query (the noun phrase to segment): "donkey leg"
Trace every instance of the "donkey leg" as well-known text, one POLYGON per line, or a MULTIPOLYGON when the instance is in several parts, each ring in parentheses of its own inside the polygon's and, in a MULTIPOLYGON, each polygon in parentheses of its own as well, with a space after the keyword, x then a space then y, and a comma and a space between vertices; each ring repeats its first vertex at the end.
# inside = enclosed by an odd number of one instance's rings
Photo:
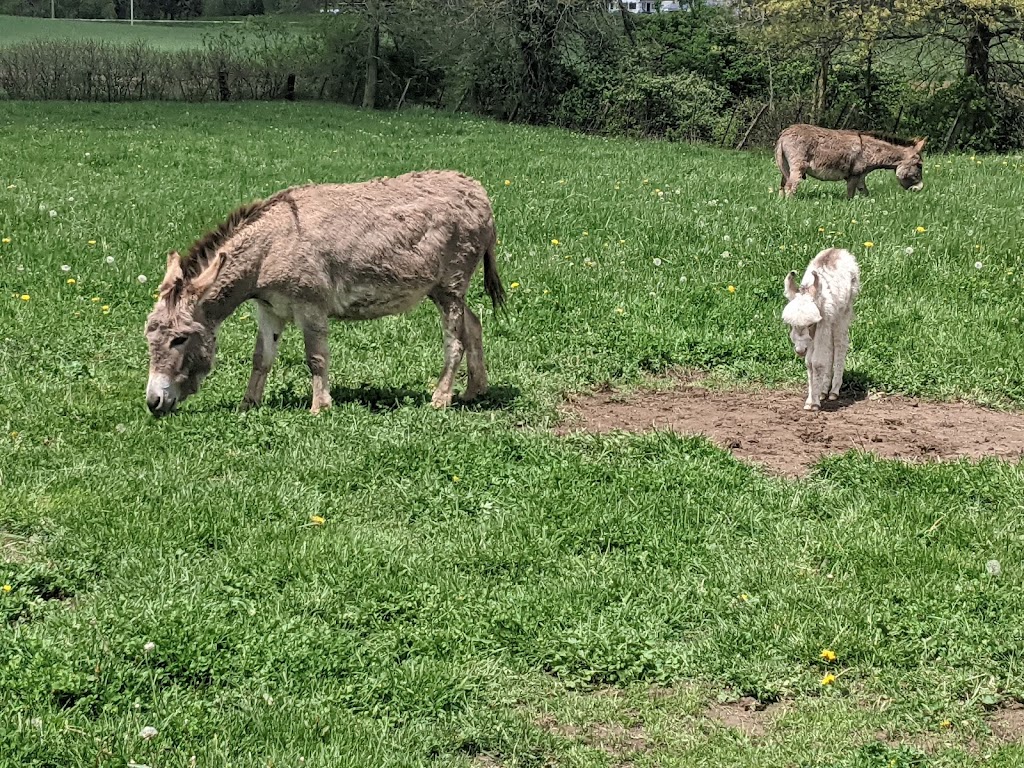
POLYGON ((870 196, 869 190, 866 185, 866 181, 865 176, 860 176, 860 182, 857 190, 865 196, 870 196))
POLYGON ((462 339, 465 348, 468 372, 468 383, 462 399, 468 401, 486 393, 488 385, 483 353, 481 324, 474 312, 467 306, 464 310, 464 325, 462 339))
POLYGON ((808 394, 803 410, 818 410, 820 407, 820 397, 817 384, 814 367, 812 362, 809 358, 806 363, 808 379, 808 394))
POLYGON ((834 339, 832 367, 832 384, 829 394, 829 400, 837 400, 842 386, 846 358, 849 348, 849 328, 852 318, 846 317, 841 320, 835 331, 834 339))
POLYGON ((862 177, 852 176, 847 179, 847 198, 850 199, 854 198, 862 182, 862 177))
POLYGON ((299 321, 303 331, 306 362, 312 377, 312 398, 311 413, 316 414, 332 405, 329 380, 329 328, 326 316, 306 317, 299 321))
POLYGON ((257 302, 256 307, 258 330, 253 357, 252 370, 242 404, 242 410, 259 406, 262 400, 267 377, 277 355, 280 340, 285 324, 283 319, 271 313, 265 305, 257 302))
POLYGON ((464 354, 464 331, 466 307, 462 296, 449 296, 431 296, 440 311, 444 343, 444 366, 437 386, 433 393, 431 403, 434 408, 445 408, 451 404, 454 380, 464 354))
POLYGON ((791 197, 795 196, 796 191, 804 176, 804 170, 801 168, 791 166, 789 176, 786 182, 784 193, 786 197, 791 197))

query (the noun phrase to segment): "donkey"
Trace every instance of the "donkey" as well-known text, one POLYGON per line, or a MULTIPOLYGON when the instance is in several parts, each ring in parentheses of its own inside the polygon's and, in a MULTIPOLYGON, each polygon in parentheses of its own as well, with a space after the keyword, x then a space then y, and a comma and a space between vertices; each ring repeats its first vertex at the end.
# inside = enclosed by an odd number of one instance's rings
POLYGON ((784 280, 784 292, 788 302, 782 313, 782 319, 790 328, 790 337, 797 355, 805 360, 808 376, 808 396, 803 410, 819 410, 821 397, 827 392, 829 400, 836 400, 842 385, 845 361, 849 346, 849 328, 854 318, 853 305, 860 289, 859 267, 854 257, 849 251, 833 248, 821 251, 810 262, 800 283, 796 281, 797 273, 792 270, 784 280))
POLYGON ((833 130, 805 124, 796 124, 785 129, 780 135, 775 147, 775 159, 782 176, 779 193, 790 198, 794 195, 799 184, 807 176, 826 181, 846 180, 847 186, 847 197, 852 199, 857 192, 868 195, 865 178, 868 173, 880 169, 894 169, 903 189, 918 191, 923 188, 922 173, 922 153, 927 139, 908 141, 882 138, 872 133, 846 130, 833 130))
POLYGON ((306 361, 312 377, 312 413, 330 407, 328 319, 365 320, 407 312, 428 296, 440 310, 444 341, 444 366, 431 402, 438 409, 451 404, 453 383, 465 352, 468 359, 468 383, 462 398, 470 400, 487 391, 480 320, 466 305, 465 296, 473 273, 483 259, 485 289, 496 310, 506 298, 495 258, 496 231, 490 200, 480 183, 454 171, 429 171, 353 184, 315 184, 290 188, 235 210, 222 224, 195 242, 186 258, 170 252, 157 301, 145 324, 150 356, 147 404, 153 414, 161 417, 198 390, 213 364, 219 325, 245 301, 255 299, 258 328, 251 373, 242 408, 259 406, 284 327, 294 321, 303 331, 306 361))

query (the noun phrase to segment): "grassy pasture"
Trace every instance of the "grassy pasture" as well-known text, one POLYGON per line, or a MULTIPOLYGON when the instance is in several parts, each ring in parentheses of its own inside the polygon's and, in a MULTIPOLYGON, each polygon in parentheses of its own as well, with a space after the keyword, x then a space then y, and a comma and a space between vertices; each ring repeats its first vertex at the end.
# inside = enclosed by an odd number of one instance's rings
POLYGON ((90 40, 121 44, 142 41, 158 49, 181 50, 202 46, 204 35, 215 34, 226 22, 146 22, 138 21, 133 25, 123 21, 56 19, 0 15, 0 46, 39 40, 66 39, 77 40, 90 40))
POLYGON ((12 103, 0 120, 0 584, 0 765, 301 766, 943 766, 1024 764, 1024 748, 994 738, 985 708, 1024 695, 1024 470, 998 461, 911 467, 855 453, 829 460, 800 482, 769 478, 700 439, 664 435, 554 438, 548 431, 563 393, 610 382, 628 387, 675 366, 703 369, 720 383, 799 383, 804 375, 778 319, 782 277, 828 244, 851 247, 861 261, 864 283, 849 365, 852 377, 873 389, 1018 407, 1024 400, 1022 268, 1024 165, 1019 157, 930 157, 922 194, 903 193, 890 174, 868 179, 874 197, 848 202, 840 185, 808 182, 793 202, 775 199, 776 173, 768 155, 593 138, 426 113, 365 114, 326 105, 105 105, 12 103), (470 298, 482 317, 493 393, 483 405, 435 413, 427 402, 442 359, 434 307, 369 324, 333 327, 334 410, 312 419, 299 335, 287 334, 261 410, 239 414, 255 326, 244 308, 222 328, 218 369, 176 416, 154 422, 145 411, 146 350, 141 330, 169 248, 181 249, 242 202, 296 182, 357 180, 427 167, 455 167, 479 178, 491 191, 501 236, 500 267, 511 301, 503 317, 486 311, 479 277, 470 298), (761 738, 746 738, 701 716, 708 702, 747 694, 786 704, 761 738), (592 736, 642 729, 630 745, 592 736))

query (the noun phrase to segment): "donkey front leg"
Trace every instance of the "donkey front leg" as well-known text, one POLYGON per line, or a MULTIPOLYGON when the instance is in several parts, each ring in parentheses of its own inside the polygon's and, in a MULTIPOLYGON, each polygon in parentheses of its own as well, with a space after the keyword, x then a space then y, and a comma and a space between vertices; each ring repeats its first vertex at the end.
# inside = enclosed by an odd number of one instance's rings
POLYGON ((262 400, 268 374, 278 353, 279 343, 285 324, 283 319, 273 314, 266 305, 257 302, 256 307, 258 330, 253 357, 252 370, 242 405, 243 410, 259 406, 262 400))
POLYGON ((315 415, 324 409, 330 408, 332 404, 329 380, 329 330, 327 316, 304 317, 300 323, 303 332, 306 362, 312 377, 312 398, 311 413, 315 415))
POLYGON ((432 396, 431 405, 436 408, 445 408, 451 404, 454 379, 461 364, 465 346, 463 341, 464 333, 466 307, 462 296, 431 296, 440 311, 444 343, 444 366, 437 386, 432 396))

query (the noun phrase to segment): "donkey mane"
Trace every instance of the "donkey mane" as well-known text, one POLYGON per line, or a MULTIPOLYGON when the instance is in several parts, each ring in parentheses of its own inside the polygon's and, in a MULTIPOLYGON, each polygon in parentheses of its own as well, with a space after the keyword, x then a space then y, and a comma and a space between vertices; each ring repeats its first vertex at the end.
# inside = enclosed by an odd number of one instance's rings
POLYGON ((866 136, 898 146, 905 147, 912 147, 917 143, 917 139, 910 139, 886 132, 860 131, 861 135, 866 136))
POLYGON ((259 199, 239 207, 229 215, 227 219, 195 241, 188 253, 180 262, 185 280, 192 280, 207 266, 223 244, 242 227, 256 221, 276 203, 282 201, 288 202, 297 220, 297 208, 290 189, 285 189, 264 199, 259 199))

